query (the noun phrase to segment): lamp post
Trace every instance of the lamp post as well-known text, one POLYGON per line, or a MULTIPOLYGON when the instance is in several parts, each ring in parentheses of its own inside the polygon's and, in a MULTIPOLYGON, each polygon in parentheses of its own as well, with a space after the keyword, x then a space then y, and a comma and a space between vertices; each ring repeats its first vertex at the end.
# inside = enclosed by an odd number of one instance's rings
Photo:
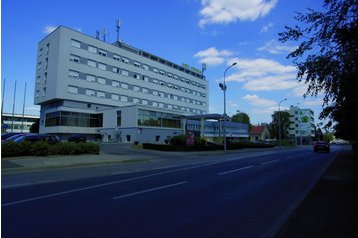
POLYGON ((287 98, 284 99, 279 102, 278 110, 279 114, 279 147, 281 150, 281 118, 280 109, 280 105, 282 102, 287 100, 287 98))
POLYGON ((223 116, 224 120, 223 128, 224 140, 224 151, 226 151, 226 120, 227 117, 226 112, 226 89, 227 89, 225 80, 226 76, 226 71, 227 73, 228 69, 236 65, 238 63, 234 62, 233 64, 226 68, 225 72, 224 73, 224 78, 223 85, 221 82, 219 85, 222 90, 223 90, 224 94, 224 112, 223 116))

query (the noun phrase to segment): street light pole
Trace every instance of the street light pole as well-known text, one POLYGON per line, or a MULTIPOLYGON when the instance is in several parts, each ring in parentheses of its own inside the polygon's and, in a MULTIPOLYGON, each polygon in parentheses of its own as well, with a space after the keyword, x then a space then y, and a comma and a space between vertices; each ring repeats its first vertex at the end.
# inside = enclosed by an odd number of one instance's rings
POLYGON ((279 102, 278 110, 279 114, 279 147, 281 150, 281 116, 280 109, 280 105, 282 102, 287 100, 287 98, 284 99, 279 102))
POLYGON ((227 119, 226 110, 226 88, 227 90, 226 84, 226 80, 225 82, 226 77, 226 73, 228 70, 230 68, 236 65, 238 63, 234 62, 233 64, 226 68, 225 72, 224 73, 224 80, 223 84, 220 83, 219 85, 222 90, 223 90, 224 94, 224 112, 223 116, 224 120, 223 128, 224 140, 224 150, 225 152, 227 148, 226 137, 226 117, 227 119))

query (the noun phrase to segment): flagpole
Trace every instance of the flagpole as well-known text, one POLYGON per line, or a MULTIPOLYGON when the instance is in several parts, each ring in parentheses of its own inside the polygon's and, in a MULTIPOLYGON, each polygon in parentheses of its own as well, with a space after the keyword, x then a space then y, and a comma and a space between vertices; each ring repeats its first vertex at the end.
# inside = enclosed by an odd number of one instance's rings
POLYGON ((23 106, 22 117, 22 121, 21 132, 23 132, 24 124, 24 116, 25 106, 26 92, 27 84, 25 81, 25 90, 24 95, 23 106))

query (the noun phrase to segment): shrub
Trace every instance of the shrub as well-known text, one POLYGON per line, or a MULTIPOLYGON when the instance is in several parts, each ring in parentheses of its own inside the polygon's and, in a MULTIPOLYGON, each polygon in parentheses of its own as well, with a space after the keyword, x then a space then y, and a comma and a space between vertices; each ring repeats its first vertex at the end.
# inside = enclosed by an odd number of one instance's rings
POLYGON ((170 145, 186 145, 186 136, 182 134, 182 135, 175 136, 170 139, 170 145))
POLYGON ((49 151, 49 145, 45 142, 37 142, 33 144, 31 148, 30 153, 31 155, 40 156, 47 156, 49 151))
POLYGON ((33 145, 34 144, 28 141, 23 141, 19 143, 18 144, 18 148, 19 146, 18 152, 19 150, 19 155, 17 156, 24 156, 31 155, 31 150, 33 145))
POLYGON ((93 154, 99 154, 100 150, 100 148, 98 144, 93 142, 89 142, 82 144, 82 145, 84 149, 84 153, 93 154))
POLYGON ((18 156, 19 154, 19 144, 15 142, 9 141, 8 142, 2 143, 1 148, 1 156, 4 157, 11 157, 18 156))

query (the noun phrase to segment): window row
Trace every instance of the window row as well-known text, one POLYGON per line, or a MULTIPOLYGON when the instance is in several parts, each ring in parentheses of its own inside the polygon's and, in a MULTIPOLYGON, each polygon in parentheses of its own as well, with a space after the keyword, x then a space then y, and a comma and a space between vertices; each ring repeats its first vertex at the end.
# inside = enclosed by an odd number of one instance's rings
MULTIPOLYGON (((110 54, 105 50, 88 44, 87 49, 88 51, 95 54, 98 54, 105 57, 110 57, 114 60, 124 63, 129 64, 131 64, 139 68, 142 68, 149 71, 150 70, 154 72, 173 79, 180 80, 201 88, 205 89, 206 85, 191 81, 187 79, 181 78, 176 75, 166 72, 139 62, 133 60, 132 62, 127 58, 111 52, 110 54)), ((77 40, 72 39, 71 41, 71 45, 77 48, 81 48, 81 42, 77 40)))
MULTIPOLYGON (((184 97, 177 96, 170 93, 166 93, 159 91, 155 90, 151 90, 147 88, 134 85, 130 85, 126 83, 121 82, 114 80, 106 79, 106 78, 88 74, 85 76, 85 80, 89 82, 96 82, 103 85, 111 85, 112 87, 116 87, 126 89, 130 89, 136 92, 149 93, 160 97, 177 100, 177 101, 181 100, 183 102, 192 103, 196 105, 199 105, 206 106, 206 102, 198 101, 200 100, 191 99, 184 97)), ((79 79, 81 74, 77 71, 69 70, 69 72, 68 76, 71 78, 79 79)))
MULTIPOLYGON (((91 60, 87 59, 87 63, 86 64, 91 67, 98 68, 102 70, 106 70, 112 67, 112 72, 124 76, 128 77, 130 76, 136 79, 146 81, 144 82, 149 82, 170 88, 178 90, 180 90, 183 92, 196 95, 197 96, 206 97, 206 93, 201 93, 197 91, 188 89, 184 87, 180 87, 177 85, 153 78, 149 78, 148 76, 141 75, 137 73, 128 71, 114 66, 109 66, 105 64, 91 60)), ((77 63, 80 63, 80 57, 75 55, 70 54, 70 61, 77 63)), ((78 72, 68 76, 73 77, 75 78, 78 77, 78 72)))
POLYGON ((165 104, 161 102, 151 101, 145 99, 141 99, 133 97, 130 97, 113 93, 108 93, 107 98, 105 92, 91 89, 83 89, 76 86, 69 85, 67 90, 69 93, 76 94, 83 94, 87 96, 110 99, 115 101, 130 102, 136 104, 148 105, 150 106, 175 110, 179 110, 189 112, 196 113, 200 114, 200 113, 204 114, 207 112, 204 110, 202 110, 185 107, 176 105, 169 104, 165 104))

